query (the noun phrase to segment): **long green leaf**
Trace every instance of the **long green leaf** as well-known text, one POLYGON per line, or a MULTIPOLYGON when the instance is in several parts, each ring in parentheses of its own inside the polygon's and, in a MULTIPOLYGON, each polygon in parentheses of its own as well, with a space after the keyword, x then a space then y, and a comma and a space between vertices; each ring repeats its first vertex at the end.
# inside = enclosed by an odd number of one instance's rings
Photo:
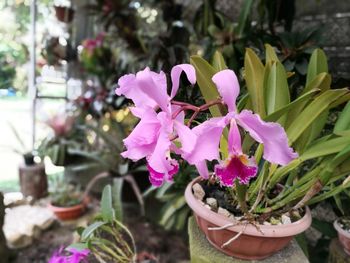
POLYGON ((121 221, 123 220, 123 215, 122 196, 122 192, 124 181, 124 179, 122 178, 115 178, 113 179, 112 196, 113 204, 113 208, 115 212, 115 216, 116 220, 121 221))
POLYGON ((101 203, 101 211, 104 221, 108 221, 110 222, 114 220, 115 218, 115 212, 113 208, 112 189, 113 188, 109 185, 106 185, 103 190, 102 194, 101 203))
POLYGON ((288 137, 291 143, 295 142, 304 131, 326 110, 327 110, 330 104, 335 101, 342 96, 348 93, 348 89, 340 89, 338 90, 329 90, 325 92, 319 96, 303 110, 297 118, 292 123, 287 130, 288 137))
POLYGON ((254 111, 260 115, 261 117, 265 117, 264 94, 263 88, 264 76, 264 67, 257 55, 253 51, 252 49, 247 48, 246 50, 244 63, 245 69, 245 78, 248 91, 250 95, 254 111))
POLYGON ((214 54, 212 64, 216 71, 220 71, 228 68, 227 67, 227 66, 224 59, 222 55, 219 51, 216 51, 214 54))
POLYGON ((103 225, 107 224, 107 222, 99 221, 97 221, 95 222, 87 227, 88 228, 85 228, 81 235, 81 237, 83 241, 88 238, 89 238, 91 234, 93 234, 94 231, 103 225))
POLYGON ((334 128, 334 133, 338 135, 340 135, 344 133, 344 131, 349 131, 350 129, 350 103, 349 101, 339 116, 334 128))
MULTIPOLYGON (((218 71, 213 67, 209 64, 209 63, 199 56, 191 56, 190 60, 191 64, 195 67, 197 80, 200 89, 203 96, 207 103, 208 102, 213 101, 219 97, 219 94, 215 85, 212 80, 213 75, 218 71)), ((222 116, 220 110, 218 106, 213 106, 209 109, 211 113, 214 117, 222 116)))
POLYGON ((331 139, 324 141, 321 140, 319 143, 312 144, 300 157, 303 161, 328 155, 337 153, 344 149, 344 147, 348 144, 350 144, 350 136, 346 136, 348 137, 339 137, 332 139, 331 139))
POLYGON ((280 62, 272 62, 271 68, 267 77, 266 86, 264 87, 265 93, 266 114, 270 114, 282 108, 290 103, 290 97, 288 84, 287 80, 287 76, 283 66, 280 62))
POLYGON ((266 64, 272 62, 279 62, 279 60, 275 52, 273 47, 269 44, 265 44, 265 54, 266 52, 265 56, 266 64))
POLYGON ((323 72, 329 73, 328 72, 328 67, 327 58, 323 50, 319 49, 315 49, 312 54, 309 62, 307 75, 306 84, 310 83, 317 75, 323 72))
POLYGON ((235 32, 238 36, 240 38, 244 35, 245 29, 247 26, 248 21, 249 23, 249 15, 251 14, 251 10, 254 3, 254 0, 245 0, 243 3, 239 17, 238 24, 236 28, 235 27, 235 32))

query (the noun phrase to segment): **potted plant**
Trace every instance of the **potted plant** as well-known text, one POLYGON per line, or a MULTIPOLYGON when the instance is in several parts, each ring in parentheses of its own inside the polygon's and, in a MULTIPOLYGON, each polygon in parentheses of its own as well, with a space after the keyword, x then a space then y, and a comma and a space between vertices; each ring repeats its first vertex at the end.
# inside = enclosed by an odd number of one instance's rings
POLYGON ((348 216, 343 216, 334 222, 334 226, 338 233, 338 236, 339 240, 343 247, 345 252, 350 256, 350 217, 348 216))
POLYGON ((45 170, 45 166, 43 162, 37 163, 34 158, 35 158, 34 151, 32 150, 28 150, 28 148, 16 129, 10 122, 9 126, 12 131, 14 136, 17 140, 19 147, 11 146, 11 149, 16 153, 20 154, 23 158, 23 163, 19 164, 19 178, 21 191, 24 196, 32 196, 35 200, 46 196, 48 192, 47 191, 47 178, 45 170))
MULTIPOLYGON (((321 133, 326 123, 329 110, 349 100, 350 94, 348 89, 331 90, 326 57, 321 50, 315 50, 311 57, 305 86, 294 100, 290 98, 287 73, 270 45, 266 45, 265 66, 251 49, 246 49, 244 75, 246 92, 241 92, 237 75, 227 68, 221 54, 215 53, 213 66, 198 56, 191 57, 192 65, 184 64, 174 66, 170 74, 172 86, 171 93, 167 93, 166 74, 153 72, 148 68, 135 74, 125 75, 119 79, 116 94, 125 96, 135 102, 131 112, 141 120, 124 142, 127 150, 120 155, 135 161, 146 157, 151 184, 158 186, 173 179, 179 168, 178 156, 195 166, 201 176, 188 185, 185 196, 187 202, 194 212, 198 225, 213 245, 226 254, 245 259, 263 259, 285 247, 294 236, 306 230, 311 225, 311 214, 307 205, 323 200, 350 186, 350 184, 338 184, 350 170, 349 162, 350 148, 349 125, 337 125, 325 135, 321 133), (202 105, 194 105, 174 99, 178 90, 181 72, 185 73, 191 85, 197 81, 206 103, 202 105), (201 123, 196 122, 203 113, 208 119, 201 123)), ((344 123, 344 117, 337 120, 344 123)))
POLYGON ((62 178, 58 178, 52 182, 52 190, 50 193, 50 202, 49 207, 59 219, 64 220, 70 220, 78 218, 84 213, 85 209, 84 195, 77 186, 70 184, 66 183, 62 178))

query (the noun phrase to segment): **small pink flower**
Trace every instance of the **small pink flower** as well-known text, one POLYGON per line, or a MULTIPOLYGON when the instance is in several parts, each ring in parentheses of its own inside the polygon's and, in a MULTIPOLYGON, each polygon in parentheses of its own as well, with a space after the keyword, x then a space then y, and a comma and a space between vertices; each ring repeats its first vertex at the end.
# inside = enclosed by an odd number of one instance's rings
POLYGON ((57 114, 53 116, 45 122, 49 127, 53 130, 56 137, 62 137, 67 135, 72 129, 74 124, 75 118, 64 113, 57 114))
POLYGON ((48 263, 78 263, 87 262, 86 259, 90 252, 90 250, 88 249, 79 250, 72 248, 68 249, 68 252, 70 252, 70 254, 64 252, 63 247, 60 248, 60 249, 53 254, 48 263))

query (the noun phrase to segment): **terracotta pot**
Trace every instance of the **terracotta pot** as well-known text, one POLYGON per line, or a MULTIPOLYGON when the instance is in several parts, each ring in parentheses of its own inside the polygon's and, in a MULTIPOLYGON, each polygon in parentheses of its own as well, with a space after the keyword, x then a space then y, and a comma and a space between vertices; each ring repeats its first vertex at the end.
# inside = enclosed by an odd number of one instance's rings
POLYGON ((296 222, 284 225, 259 225, 261 232, 254 226, 250 224, 247 225, 242 235, 225 247, 221 247, 225 242, 229 240, 244 229, 244 225, 240 225, 232 226, 222 230, 207 230, 211 227, 221 227, 233 223, 233 220, 210 210, 203 205, 203 203, 196 199, 193 194, 192 189, 193 184, 198 182, 202 179, 198 177, 191 182, 187 187, 185 192, 185 196, 187 203, 193 211, 198 225, 201 230, 205 234, 207 239, 213 246, 227 255, 242 259, 255 260, 263 259, 272 255, 287 246, 294 236, 305 231, 311 224, 312 218, 309 208, 306 208, 306 213, 304 217, 296 222))
POLYGON ((350 256, 350 233, 346 231, 339 225, 338 221, 337 219, 334 223, 334 226, 338 233, 338 236, 339 240, 343 247, 345 252, 350 256))
POLYGON ((55 206, 50 203, 48 206, 50 210, 52 210, 56 216, 58 218, 61 220, 70 220, 78 218, 84 213, 85 209, 85 204, 83 203, 73 206, 69 207, 61 207, 55 206))

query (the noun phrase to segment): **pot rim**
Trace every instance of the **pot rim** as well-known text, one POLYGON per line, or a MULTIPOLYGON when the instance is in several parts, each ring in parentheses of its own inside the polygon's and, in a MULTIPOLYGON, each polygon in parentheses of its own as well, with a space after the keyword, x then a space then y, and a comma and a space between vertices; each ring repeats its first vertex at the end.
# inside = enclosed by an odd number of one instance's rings
POLYGON ((338 222, 339 218, 338 219, 334 221, 333 225, 335 229, 336 229, 338 233, 344 236, 349 239, 350 239, 350 233, 346 231, 340 226, 338 222))
MULTIPOLYGON (((274 238, 293 236, 303 232, 310 227, 312 219, 311 213, 309 208, 305 206, 306 210, 305 215, 299 220, 293 223, 284 225, 259 225, 261 232, 257 230, 257 228, 251 224, 247 225, 245 231, 244 229, 244 234, 253 236, 270 237, 276 237, 274 238)), ((214 225, 219 226, 223 226, 229 224, 234 222, 226 217, 210 210, 204 207, 202 203, 193 196, 192 189, 192 185, 203 179, 199 176, 190 182, 187 186, 185 192, 185 198, 187 203, 196 215, 200 216, 214 225)), ((236 226, 232 226, 224 229, 235 232, 239 232, 243 230, 244 226, 242 225, 238 225, 236 226)))
POLYGON ((50 201, 50 203, 48 205, 50 209, 51 209, 56 212, 67 212, 76 210, 85 209, 85 204, 83 202, 79 204, 73 206, 65 207, 61 207, 53 205, 50 201))

